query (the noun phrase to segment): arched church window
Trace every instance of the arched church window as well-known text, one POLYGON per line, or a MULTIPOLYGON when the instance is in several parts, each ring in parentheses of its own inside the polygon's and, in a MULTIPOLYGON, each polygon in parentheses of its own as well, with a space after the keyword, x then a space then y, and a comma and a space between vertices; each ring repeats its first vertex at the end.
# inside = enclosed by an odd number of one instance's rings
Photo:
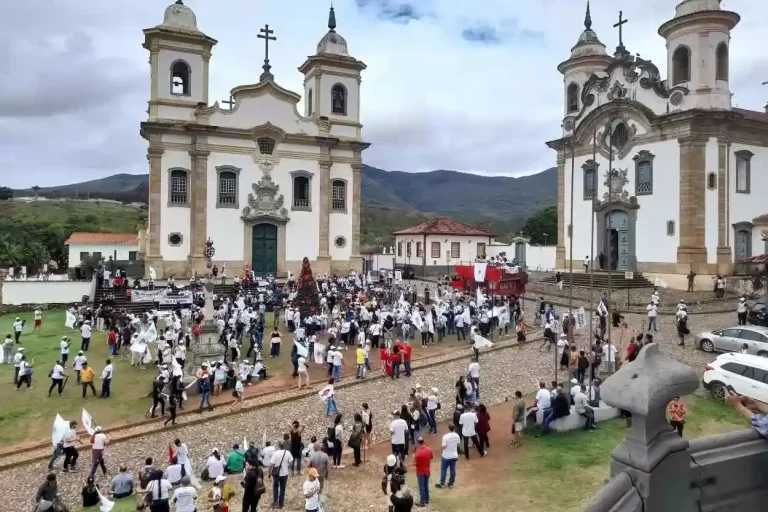
POLYGON ((567 93, 567 113, 577 112, 579 107, 578 97, 579 91, 579 87, 576 83, 572 83, 568 86, 567 93))
POLYGON ((311 211, 311 183, 312 175, 306 171, 301 170, 292 172, 293 192, 292 210, 297 211, 311 211))
POLYGON ((311 116, 313 112, 313 93, 312 89, 309 89, 308 93, 307 102, 307 116, 311 116))
POLYGON ((332 211, 339 212, 346 212, 346 181, 338 179, 332 181, 332 211))
POLYGON ((189 174, 187 170, 183 169, 171 169, 169 172, 170 182, 168 202, 169 206, 187 206, 188 202, 188 184, 189 174))
POLYGON ((590 159, 582 165, 583 173, 583 196, 584 200, 592 200, 597 196, 598 184, 598 172, 599 164, 593 160, 590 159))
POLYGON ((726 43, 720 43, 716 50, 716 79, 719 80, 728 81, 729 77, 729 51, 726 43))
POLYGON ((742 193, 749 194, 751 187, 751 161, 753 153, 747 150, 743 150, 735 152, 736 160, 736 193, 742 193))
POLYGON ((190 82, 191 80, 191 70, 189 65, 183 60, 176 60, 171 67, 171 82, 170 86, 172 95, 180 95, 189 96, 191 92, 190 82))
POLYGON ((347 103, 348 99, 347 95, 347 91, 343 84, 337 83, 331 89, 332 113, 336 115, 347 115, 347 103))
POLYGON ((691 58, 690 50, 685 46, 679 46, 674 52, 672 57, 673 69, 673 85, 677 85, 691 80, 691 66, 690 64, 691 58))
POLYGON ((274 151, 277 142, 273 139, 268 137, 261 137, 256 140, 258 145, 260 154, 265 155, 272 155, 274 151))
POLYGON ((646 195, 651 195, 653 192, 653 161, 655 157, 653 154, 646 150, 641 150, 633 159, 635 162, 635 196, 646 195))
POLYGON ((617 150, 621 150, 625 147, 629 140, 629 131, 625 123, 620 123, 616 125, 611 136, 611 143, 613 147, 617 150))
POLYGON ((218 183, 217 208, 239 208, 238 199, 238 185, 240 169, 232 166, 221 166, 217 167, 218 179, 218 183))

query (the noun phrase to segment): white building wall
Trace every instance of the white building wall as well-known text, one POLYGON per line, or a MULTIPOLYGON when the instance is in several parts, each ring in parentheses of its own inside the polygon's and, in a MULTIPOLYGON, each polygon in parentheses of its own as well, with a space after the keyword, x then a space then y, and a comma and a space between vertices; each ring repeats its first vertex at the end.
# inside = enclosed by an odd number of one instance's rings
MULTIPOLYGON (((484 236, 426 235, 426 239, 424 264, 429 267, 452 266, 464 263, 470 263, 475 261, 477 257, 477 243, 486 243, 486 255, 489 255, 490 243, 490 237, 484 236), (440 258, 433 258, 431 251, 431 242, 440 242, 440 258), (450 257, 451 244, 455 242, 459 243, 459 258, 450 257), (449 251, 449 256, 446 260, 446 251, 449 251)), ((424 235, 397 235, 395 241, 395 261, 399 265, 422 266, 422 257, 417 257, 416 246, 417 242, 424 244, 424 235), (407 244, 410 240, 412 249, 410 263, 407 257, 407 244), (397 254, 398 242, 402 242, 402 255, 397 254)))
POLYGON ((330 185, 331 189, 328 194, 332 194, 333 180, 338 179, 345 180, 346 184, 345 193, 346 199, 346 212, 336 212, 329 206, 330 217, 329 224, 329 250, 332 260, 347 260, 351 257, 352 251, 352 197, 354 185, 353 180, 354 173, 350 164, 335 163, 331 168, 330 173, 330 185), (336 241, 338 237, 343 237, 346 241, 341 248, 337 246, 336 241))
POLYGON ((184 53, 176 51, 161 49, 158 55, 158 89, 157 94, 158 98, 174 100, 194 101, 195 103, 204 101, 205 94, 203 87, 204 86, 203 73, 204 68, 202 55, 191 53, 184 53), (189 66, 191 71, 190 82, 190 95, 185 95, 173 94, 171 91, 171 65, 178 60, 184 60, 189 66))
POLYGON ((706 172, 702 186, 705 188, 705 238, 707 253, 707 263, 712 264, 717 264, 717 254, 719 223, 719 214, 718 207, 719 203, 718 194, 718 188, 720 184, 715 189, 711 190, 707 187, 708 174, 713 173, 718 177, 719 157, 719 152, 718 143, 716 138, 710 138, 706 147, 706 172))
MULTIPOLYGON (((625 187, 630 196, 635 195, 635 162, 632 158, 645 148, 655 156, 653 163, 654 174, 653 194, 637 196, 637 202, 640 207, 637 213, 636 238, 636 256, 638 262, 658 262, 675 263, 677 254, 679 215, 679 145, 677 140, 667 140, 643 146, 635 146, 625 158, 613 160, 613 169, 626 169, 629 182, 625 187), (667 224, 670 220, 675 222, 675 231, 673 236, 667 236, 667 224)), ((579 261, 590 254, 591 225, 590 221, 592 202, 584 199, 584 184, 582 164, 591 159, 591 155, 576 157, 575 167, 574 196, 573 259, 579 261)), ((567 229, 570 219, 571 162, 569 157, 565 163, 565 189, 566 259, 569 259, 569 245, 570 241, 567 237, 567 229)), ((604 184, 609 161, 598 154, 598 198, 602 200, 607 188, 604 184)), ((594 253, 596 259, 603 248, 597 246, 598 237, 596 233, 594 253)), ((602 216, 608 212, 599 212, 602 216)))
POLYGON ((282 100, 270 94, 266 94, 258 97, 244 97, 240 98, 234 110, 221 110, 213 113, 210 117, 208 124, 233 128, 248 129, 268 123, 278 127, 289 133, 303 132, 309 135, 319 135, 319 129, 317 125, 309 121, 298 112, 296 104, 282 100))
POLYGON ((186 260, 190 253, 190 212, 191 190, 188 194, 188 206, 169 206, 169 190, 170 186, 169 169, 174 168, 181 168, 191 171, 191 158, 187 151, 167 150, 162 154, 161 173, 161 198, 160 202, 161 210, 160 251, 162 258, 167 261, 181 261, 186 260), (171 246, 168 239, 170 233, 181 233, 183 242, 178 246, 171 246))
MULTIPOLYGON (((768 213, 768 201, 765 194, 768 189, 768 148, 738 144, 732 144, 729 153, 729 205, 730 209, 729 222, 727 229, 733 254, 735 254, 735 245, 733 225, 740 222, 751 222, 757 216, 768 213), (750 193, 736 193, 736 164, 737 157, 735 153, 743 150, 747 150, 753 153, 751 161, 750 184, 750 193)), ((762 239, 762 231, 766 228, 757 226, 752 231, 752 256, 759 255, 765 253, 765 244, 762 239)))
POLYGON ((68 252, 69 256, 69 267, 77 267, 81 263, 80 252, 86 252, 91 256, 95 253, 100 253, 103 259, 107 261, 110 256, 115 260, 128 260, 130 251, 138 252, 138 244, 105 244, 101 245, 97 244, 69 244, 68 252))
POLYGON ((90 296, 92 285, 92 281, 17 281, 5 280, 2 284, 2 305, 46 304, 60 304, 81 302, 84 295, 90 296))
MULTIPOLYGON (((552 245, 545 246, 525 243, 525 253, 526 251, 525 265, 529 271, 553 271, 556 267, 556 246, 552 245)), ((516 257, 516 246, 524 242, 514 242, 510 244, 495 244, 491 246, 488 252, 488 257, 497 257, 503 254, 510 261, 516 257)))

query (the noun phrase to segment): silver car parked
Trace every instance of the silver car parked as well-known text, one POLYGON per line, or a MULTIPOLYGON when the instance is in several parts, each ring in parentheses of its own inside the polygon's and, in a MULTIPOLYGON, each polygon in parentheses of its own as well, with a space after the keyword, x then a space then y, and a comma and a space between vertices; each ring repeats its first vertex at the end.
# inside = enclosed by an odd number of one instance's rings
POLYGON ((768 357, 768 328, 754 325, 745 325, 716 330, 702 333, 698 336, 700 348, 705 352, 741 352, 746 344, 746 352, 750 354, 768 357))

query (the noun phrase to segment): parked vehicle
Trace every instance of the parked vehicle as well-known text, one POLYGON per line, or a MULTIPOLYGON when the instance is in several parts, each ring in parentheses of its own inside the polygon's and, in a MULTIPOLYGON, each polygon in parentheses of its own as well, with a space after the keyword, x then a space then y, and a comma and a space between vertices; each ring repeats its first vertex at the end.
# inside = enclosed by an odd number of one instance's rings
POLYGON ((398 266, 400 265, 396 266, 395 271, 401 271, 402 273, 402 279, 406 279, 408 280, 415 279, 415 272, 412 266, 398 266))
POLYGON ((747 345, 747 353, 750 354, 768 357, 768 328, 766 327, 751 325, 739 326, 702 333, 698 336, 700 348, 705 352, 740 352, 745 344, 747 345))
POLYGON ((747 320, 750 324, 759 326, 768 327, 768 315, 766 309, 766 302, 756 302, 750 305, 750 308, 747 315, 747 320))
POLYGON ((727 389, 730 385, 736 393, 768 403, 768 358, 753 355, 737 353, 720 354, 713 362, 706 366, 703 376, 703 385, 710 393, 713 398, 719 400, 724 400, 727 395, 727 389))

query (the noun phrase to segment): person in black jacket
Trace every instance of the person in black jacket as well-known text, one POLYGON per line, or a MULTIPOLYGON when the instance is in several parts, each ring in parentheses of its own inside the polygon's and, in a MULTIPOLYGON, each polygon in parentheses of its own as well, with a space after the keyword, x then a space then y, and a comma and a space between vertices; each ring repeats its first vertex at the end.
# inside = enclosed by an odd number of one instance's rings
POLYGON ((246 470, 244 479, 241 483, 244 489, 242 504, 242 512, 256 512, 261 496, 265 493, 264 477, 263 472, 258 463, 254 465, 246 462, 246 470))
POLYGON ((542 433, 548 433, 552 422, 559 418, 567 416, 570 414, 570 400, 563 389, 563 385, 559 384, 557 387, 557 391, 551 409, 545 412, 543 420, 543 426, 542 433))

